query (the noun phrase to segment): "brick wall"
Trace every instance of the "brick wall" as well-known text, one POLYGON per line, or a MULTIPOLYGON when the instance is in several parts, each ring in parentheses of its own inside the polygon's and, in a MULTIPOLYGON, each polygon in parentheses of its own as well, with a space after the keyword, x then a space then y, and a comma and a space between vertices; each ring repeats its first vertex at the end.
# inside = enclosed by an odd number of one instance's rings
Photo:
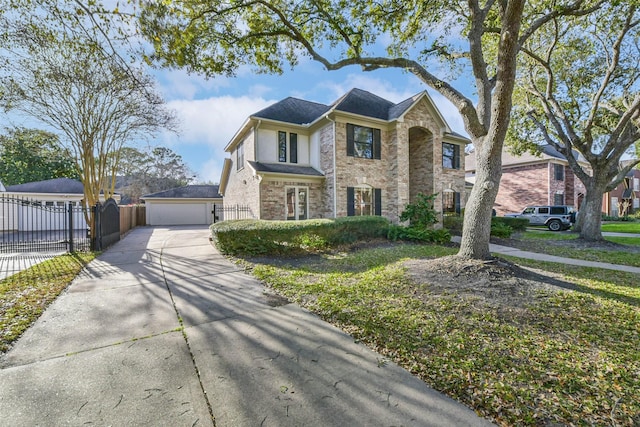
POLYGON ((549 196, 549 167, 547 163, 521 166, 504 169, 503 172, 499 190, 494 207, 499 215, 520 212, 525 207, 531 205, 543 205, 548 204, 549 196))
POLYGON ((270 220, 286 220, 286 191, 287 187, 304 187, 308 189, 307 197, 308 199, 308 218, 323 218, 325 214, 322 194, 324 186, 322 182, 303 182, 292 180, 263 180, 261 184, 262 210, 262 214, 261 219, 270 220))
POLYGON ((248 160, 254 160, 255 153, 254 146, 254 134, 252 131, 244 140, 244 149, 245 163, 243 169, 237 170, 237 160, 236 151, 232 152, 230 158, 232 163, 230 171, 229 178, 225 192, 223 202, 226 207, 238 205, 249 206, 253 216, 260 219, 260 191, 259 180, 253 176, 253 171, 246 162, 248 160))

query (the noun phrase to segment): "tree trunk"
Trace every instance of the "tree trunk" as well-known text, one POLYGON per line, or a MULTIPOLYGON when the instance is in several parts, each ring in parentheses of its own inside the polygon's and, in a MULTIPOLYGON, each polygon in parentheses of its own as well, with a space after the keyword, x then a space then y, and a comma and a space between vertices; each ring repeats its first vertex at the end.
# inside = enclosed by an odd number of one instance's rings
POLYGON ((607 184, 598 182, 590 182, 587 186, 584 201, 580 209, 578 222, 579 228, 580 238, 589 241, 597 241, 603 239, 601 232, 602 200, 605 189, 607 184))
POLYGON ((482 141, 478 142, 474 140, 474 145, 481 148, 476 150, 476 180, 465 208, 462 238, 460 248, 457 256, 463 258, 486 259, 491 257, 489 246, 491 227, 492 210, 498 192, 501 175, 502 160, 500 155, 491 154, 497 150, 501 152, 503 143, 494 141, 482 141))

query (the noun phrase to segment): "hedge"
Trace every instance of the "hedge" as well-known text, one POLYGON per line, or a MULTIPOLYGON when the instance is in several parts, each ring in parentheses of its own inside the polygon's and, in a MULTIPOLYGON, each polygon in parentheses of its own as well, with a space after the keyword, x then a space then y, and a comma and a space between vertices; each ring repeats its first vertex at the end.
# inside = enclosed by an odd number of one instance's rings
MULTIPOLYGON (((496 216, 491 218, 492 224, 492 228, 496 228, 500 230, 504 229, 504 226, 508 226, 514 231, 526 231, 526 229, 529 224, 529 219, 524 218, 500 217, 496 216)), ((463 226, 463 216, 445 216, 444 218, 443 227, 455 234, 461 234, 463 226)))
POLYGON ((333 219, 317 219, 296 221, 236 220, 225 221, 213 224, 211 228, 212 238, 219 250, 224 254, 252 256, 270 254, 293 254, 308 251, 319 251, 336 245, 351 243, 356 241, 387 236, 388 228, 390 224, 386 218, 378 216, 359 216, 333 219))

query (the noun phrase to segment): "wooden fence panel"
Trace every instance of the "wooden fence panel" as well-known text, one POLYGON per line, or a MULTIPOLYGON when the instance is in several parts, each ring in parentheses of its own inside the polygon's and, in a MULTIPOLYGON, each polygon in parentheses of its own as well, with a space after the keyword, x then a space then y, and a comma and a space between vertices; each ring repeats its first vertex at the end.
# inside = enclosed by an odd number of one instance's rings
POLYGON ((142 226, 146 225, 146 214, 144 206, 120 206, 120 234, 122 235, 134 228, 138 226, 142 226))

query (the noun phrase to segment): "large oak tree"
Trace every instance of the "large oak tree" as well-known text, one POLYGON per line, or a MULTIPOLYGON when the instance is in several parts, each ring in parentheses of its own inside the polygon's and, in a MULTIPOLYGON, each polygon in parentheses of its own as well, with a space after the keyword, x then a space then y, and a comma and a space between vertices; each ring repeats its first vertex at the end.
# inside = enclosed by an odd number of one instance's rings
POLYGON ((390 0, 371 1, 315 0, 302 1, 282 0, 185 0, 178 2, 141 2, 140 30, 156 48, 148 59, 169 67, 182 67, 211 76, 222 74, 231 75, 242 65, 249 65, 261 72, 281 72, 287 64, 295 66, 303 55, 321 63, 329 71, 357 64, 366 71, 392 67, 406 70, 450 100, 459 111, 477 152, 477 179, 465 209, 464 228, 459 256, 463 258, 489 258, 490 219, 501 176, 501 154, 510 119, 517 55, 528 38, 552 19, 565 15, 583 15, 599 7, 604 0, 559 0, 554 2, 515 0, 458 1, 390 0), (451 83, 450 70, 460 69, 471 77, 474 95, 465 95, 464 83, 456 87, 451 83), (446 65, 438 67, 437 60, 446 65))
POLYGON ((601 240, 601 215, 603 194, 615 188, 639 161, 628 162, 624 167, 619 167, 621 158, 640 138, 640 13, 633 2, 614 2, 585 18, 554 20, 525 44, 521 58, 518 89, 515 94, 514 120, 510 132, 510 142, 518 149, 535 149, 535 143, 548 143, 564 155, 574 173, 585 185, 586 193, 580 209, 575 228, 584 240, 601 240), (590 166, 585 168, 578 155, 590 166))

